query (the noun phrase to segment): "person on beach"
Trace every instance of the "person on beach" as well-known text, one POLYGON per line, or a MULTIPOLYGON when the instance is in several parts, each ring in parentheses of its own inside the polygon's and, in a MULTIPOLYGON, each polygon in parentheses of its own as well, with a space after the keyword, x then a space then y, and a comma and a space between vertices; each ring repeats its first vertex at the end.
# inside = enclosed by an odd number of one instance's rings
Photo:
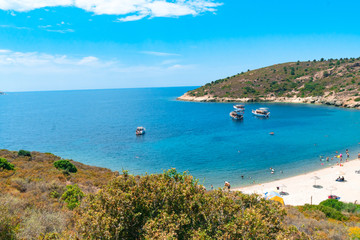
POLYGON ((225 190, 227 188, 230 193, 230 190, 231 186, 229 182, 225 181, 224 186, 225 190))
POLYGON ((211 185, 211 190, 213 190, 213 185, 211 185))
POLYGON ((358 159, 360 159, 360 153, 358 153, 358 159))

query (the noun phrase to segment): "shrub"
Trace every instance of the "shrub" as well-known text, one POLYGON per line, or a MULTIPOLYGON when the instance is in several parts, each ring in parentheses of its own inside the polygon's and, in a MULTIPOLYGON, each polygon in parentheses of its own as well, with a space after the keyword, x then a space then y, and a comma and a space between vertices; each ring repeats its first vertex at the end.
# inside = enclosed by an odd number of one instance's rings
POLYGON ((80 203, 81 200, 84 196, 84 194, 78 186, 78 185, 74 184, 76 185, 70 185, 66 186, 66 190, 67 189, 64 193, 61 198, 63 200, 67 203, 67 207, 71 210, 72 210, 81 204, 80 203))
POLYGON ((66 229, 68 217, 63 213, 59 211, 55 212, 48 211, 32 210, 27 211, 27 216, 23 220, 20 226, 18 237, 19 239, 52 239, 48 237, 44 238, 44 236, 54 235, 52 234, 60 233, 66 229))
POLYGON ((69 172, 75 173, 76 171, 77 173, 77 169, 74 164, 73 164, 68 160, 59 160, 55 162, 54 163, 55 168, 65 170, 69 172))
POLYGON ((319 205, 321 205, 333 208, 337 210, 338 211, 343 211, 351 213, 358 213, 360 210, 360 205, 351 203, 346 203, 333 199, 328 199, 326 200, 321 202, 319 205))
POLYGON ((279 234, 286 239, 286 229, 289 233, 294 234, 294 229, 287 229, 281 222, 286 212, 279 203, 267 201, 255 195, 245 195, 239 192, 225 192, 217 190, 207 192, 193 177, 184 173, 180 174, 173 169, 160 174, 146 175, 141 177, 130 175, 126 172, 113 180, 105 187, 97 193, 88 195, 76 212, 75 222, 77 231, 86 239, 225 239, 275 239, 279 234))
POLYGON ((328 199, 323 201, 318 205, 321 205, 333 208, 337 210, 337 211, 341 211, 343 209, 344 205, 344 203, 335 199, 328 199))
POLYGON ((360 239, 360 228, 358 227, 350 227, 349 230, 349 235, 351 239, 360 239))
POLYGON ((24 156, 31 157, 31 155, 30 151, 23 150, 19 150, 18 152, 18 156, 24 156))
POLYGON ((303 206, 299 207, 299 210, 303 212, 307 211, 311 211, 318 210, 322 212, 326 215, 326 217, 341 221, 346 220, 349 218, 345 216, 341 213, 341 212, 331 207, 326 206, 322 205, 312 205, 306 204, 303 206))
POLYGON ((14 165, 8 162, 7 159, 3 158, 0 158, 0 169, 9 170, 14 170, 14 165))
POLYGON ((353 99, 357 102, 360 101, 360 97, 353 99))

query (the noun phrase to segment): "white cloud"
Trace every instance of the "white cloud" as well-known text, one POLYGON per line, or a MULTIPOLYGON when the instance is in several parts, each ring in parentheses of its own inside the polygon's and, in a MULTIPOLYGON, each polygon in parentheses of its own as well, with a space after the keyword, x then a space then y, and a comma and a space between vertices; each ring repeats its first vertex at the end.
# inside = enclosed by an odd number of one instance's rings
POLYGON ((49 28, 53 26, 51 25, 41 25, 37 27, 41 28, 49 28))
POLYGON ((91 12, 97 15, 104 15, 102 14, 122 16, 118 21, 132 21, 139 20, 145 17, 176 17, 188 15, 197 15, 204 12, 215 12, 217 8, 223 4, 215 1, 217 0, 0 0, 0 9, 5 10, 9 10, 21 12, 30 11, 36 9, 48 7, 75 7, 83 9, 86 11, 91 12))
POLYGON ((149 51, 142 51, 141 53, 149 55, 160 56, 180 56, 180 54, 170 53, 163 52, 149 51))
POLYGON ((98 62, 99 59, 93 56, 87 56, 89 57, 85 57, 81 59, 78 63, 80 65, 92 64, 98 62))
POLYGON ((76 31, 72 29, 45 29, 46 31, 50 32, 63 33, 61 34, 67 33, 71 33, 76 31))
POLYGON ((76 65, 82 61, 86 62, 94 62, 96 58, 91 56, 78 59, 76 58, 70 58, 65 55, 53 55, 44 53, 34 52, 16 52, 9 50, 4 49, 0 51, 0 65, 11 66, 28 66, 35 67, 39 66, 58 65, 64 66, 65 65, 76 65))
POLYGON ((30 28, 26 27, 20 27, 13 25, 0 25, 0 28, 13 28, 21 30, 32 30, 30 28))
POLYGON ((6 49, 0 49, 0 85, 4 91, 54 90, 69 89, 105 88, 124 87, 164 86, 177 86, 179 82, 172 82, 174 77, 178 77, 179 81, 184 85, 183 74, 190 71, 194 71, 195 65, 181 65, 174 62, 168 62, 164 65, 161 61, 148 63, 139 61, 135 64, 127 64, 125 58, 123 63, 120 59, 105 60, 91 55, 83 56, 60 55, 35 52, 18 52, 6 49))
POLYGON ((123 18, 119 18, 116 20, 122 22, 135 21, 140 20, 146 17, 148 15, 144 14, 142 15, 133 15, 127 16, 123 18))

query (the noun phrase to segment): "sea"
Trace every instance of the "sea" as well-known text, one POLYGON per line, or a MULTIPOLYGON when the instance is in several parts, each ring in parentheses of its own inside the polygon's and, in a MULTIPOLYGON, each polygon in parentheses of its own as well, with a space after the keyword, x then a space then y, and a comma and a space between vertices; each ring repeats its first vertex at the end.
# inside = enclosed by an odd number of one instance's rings
POLYGON ((148 174, 159 173, 174 167, 180 172, 187 171, 208 188, 212 185, 216 188, 223 186, 224 181, 229 181, 234 188, 283 178, 304 173, 333 165, 339 160, 335 156, 341 153, 345 156, 345 149, 349 150, 350 158, 356 158, 360 150, 360 111, 321 105, 266 103, 247 103, 243 121, 232 120, 228 115, 233 109, 233 103, 201 103, 177 101, 176 98, 194 87, 176 87, 172 88, 152 88, 30 92, 15 92, 0 96, 0 148, 12 150, 26 149, 31 151, 50 152, 66 159, 71 159, 90 165, 109 168, 118 171, 127 170, 132 174, 148 174), (268 107, 272 115, 267 119, 257 118, 251 114, 251 110, 261 107, 268 107), (142 136, 136 136, 135 131, 138 126, 145 126, 146 134, 142 136), (330 157, 329 163, 320 159, 330 157), (270 168, 275 169, 275 174, 271 173, 270 168))

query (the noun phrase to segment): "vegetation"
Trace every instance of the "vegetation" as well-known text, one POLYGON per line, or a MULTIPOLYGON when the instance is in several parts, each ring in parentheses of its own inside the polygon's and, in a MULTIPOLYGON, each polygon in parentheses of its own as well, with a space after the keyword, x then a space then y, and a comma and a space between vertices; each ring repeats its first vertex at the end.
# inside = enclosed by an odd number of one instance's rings
POLYGON ((219 100, 226 98, 249 98, 255 100, 267 100, 272 97, 298 97, 302 98, 306 97, 337 96, 350 101, 354 100, 354 95, 358 93, 360 81, 360 58, 330 59, 326 60, 322 58, 320 61, 292 62, 275 65, 255 70, 240 73, 234 76, 214 81, 194 90, 188 92, 188 96, 201 97, 205 96, 219 100))
POLYGON ((14 165, 8 162, 7 159, 3 158, 0 158, 0 169, 7 170, 14 170, 14 165))
POLYGON ((125 171, 121 174, 102 168, 92 167, 74 161, 70 162, 78 169, 76 173, 69 174, 65 171, 59 171, 54 165, 60 158, 50 153, 32 152, 31 163, 27 157, 18 157, 18 152, 0 150, 0 156, 16 167, 16 171, 0 171, 0 239, 356 239, 360 232, 360 224, 359 205, 330 200, 326 200, 318 205, 307 205, 299 207, 282 206, 276 202, 268 201, 257 195, 246 195, 239 192, 230 192, 218 190, 207 191, 190 175, 172 169, 160 174, 134 176, 125 171))
POLYGON ((54 163, 55 168, 64 170, 71 173, 76 173, 77 171, 77 169, 74 164, 73 164, 68 160, 59 160, 55 162, 54 163))
POLYGON ((282 237, 287 235, 286 230, 291 234, 300 234, 295 230, 287 228, 282 222, 285 212, 283 208, 277 203, 267 201, 255 195, 245 195, 238 192, 228 194, 220 190, 208 192, 189 175, 185 173, 179 174, 173 169, 160 174, 137 177, 125 173, 112 181, 102 190, 96 194, 90 195, 86 198, 84 207, 79 210, 76 220, 78 230, 83 238, 90 239, 216 239, 252 239, 256 238, 261 239, 282 237))
POLYGON ((81 200, 84 196, 84 194, 78 186, 79 185, 73 184, 75 185, 67 185, 66 188, 67 189, 64 193, 61 198, 63 200, 67 203, 67 207, 71 210, 72 210, 81 204, 80 203, 81 200))
POLYGON ((23 150, 19 150, 18 152, 18 156, 20 156, 31 157, 31 153, 29 151, 23 150))

